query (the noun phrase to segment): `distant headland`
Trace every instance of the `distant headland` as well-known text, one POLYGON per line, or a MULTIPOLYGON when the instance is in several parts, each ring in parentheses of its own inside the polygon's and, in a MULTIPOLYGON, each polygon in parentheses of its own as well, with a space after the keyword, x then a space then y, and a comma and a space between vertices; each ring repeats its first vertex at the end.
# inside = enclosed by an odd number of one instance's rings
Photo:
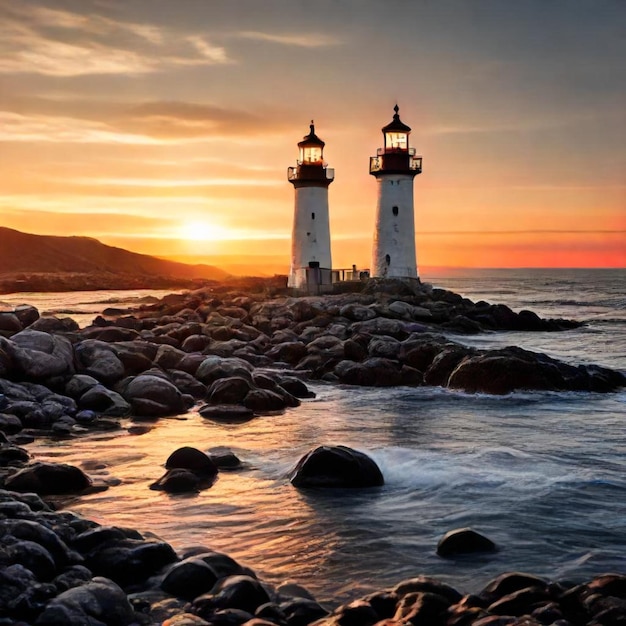
POLYGON ((228 273, 214 266, 201 264, 191 265, 133 252, 120 248, 106 245, 94 238, 70 236, 49 236, 30 234, 0 226, 0 293, 27 291, 74 291, 108 289, 156 289, 180 287, 196 287, 209 281, 220 281, 230 277, 228 273))

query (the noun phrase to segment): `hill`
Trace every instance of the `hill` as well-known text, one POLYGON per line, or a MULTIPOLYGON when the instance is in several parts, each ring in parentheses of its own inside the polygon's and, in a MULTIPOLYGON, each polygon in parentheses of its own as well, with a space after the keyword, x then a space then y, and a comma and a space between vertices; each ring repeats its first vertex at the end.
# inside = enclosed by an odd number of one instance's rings
POLYGON ((230 276, 224 271, 211 265, 190 265, 132 252, 124 249, 106 245, 93 238, 72 236, 68 237, 36 235, 0 227, 0 291, 43 290, 138 288, 156 288, 190 284, 199 280, 222 280, 230 276))

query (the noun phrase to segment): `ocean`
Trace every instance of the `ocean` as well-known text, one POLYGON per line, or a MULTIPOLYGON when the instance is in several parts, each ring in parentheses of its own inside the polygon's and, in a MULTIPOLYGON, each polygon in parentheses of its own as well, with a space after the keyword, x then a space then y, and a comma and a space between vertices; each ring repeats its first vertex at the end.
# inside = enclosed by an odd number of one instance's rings
MULTIPOLYGON (((556 579, 581 581, 604 572, 626 572, 626 388, 613 394, 525 392, 501 396, 473 395, 436 388, 359 388, 316 383, 311 386, 318 397, 280 415, 257 418, 245 424, 221 425, 201 418, 195 410, 177 418, 159 420, 144 434, 96 433, 72 441, 39 439, 27 448, 36 458, 80 465, 89 473, 117 484, 107 491, 77 498, 69 508, 104 524, 132 527, 157 535, 178 548, 200 544, 228 553, 272 583, 290 580, 302 584, 330 606, 416 575, 436 576, 465 592, 475 592, 500 572, 518 570, 556 579), (344 444, 364 451, 376 460, 385 476, 385 487, 364 490, 298 491, 287 480, 288 472, 308 449, 323 444, 344 444), (171 496, 147 487, 164 473, 163 465, 170 452, 186 444, 205 450, 215 446, 228 446, 246 463, 243 471, 222 472, 213 487, 197 495, 171 496), (437 542, 449 530, 469 526, 491 538, 500 549, 494 553, 444 560, 436 555, 437 542)), ((626 371, 626 270, 470 270, 422 279, 477 300, 508 304, 513 310, 530 309, 543 316, 573 318, 587 323, 579 329, 555 333, 490 333, 450 338, 482 348, 515 344, 575 363, 595 363, 626 371)), ((106 306, 122 306, 146 293, 11 294, 0 299, 11 304, 34 300, 41 310, 71 311, 82 322, 106 306)))

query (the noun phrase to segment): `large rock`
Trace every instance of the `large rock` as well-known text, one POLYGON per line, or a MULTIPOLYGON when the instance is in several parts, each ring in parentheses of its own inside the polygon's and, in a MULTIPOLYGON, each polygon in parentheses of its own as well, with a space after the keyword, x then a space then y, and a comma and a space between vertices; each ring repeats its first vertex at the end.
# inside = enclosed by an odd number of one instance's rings
POLYGON ((237 376, 215 380, 208 389, 207 396, 207 401, 214 404, 242 404, 246 396, 253 387, 249 379, 237 376))
POLYGON ((126 400, 131 404, 133 412, 136 416, 151 417, 157 417, 178 414, 186 410, 185 402, 181 393, 175 385, 162 377, 148 374, 142 374, 130 381, 123 394, 126 400))
POLYGON ((11 341, 0 336, 0 348, 9 356, 16 374, 19 378, 29 380, 41 380, 61 375, 72 374, 74 369, 72 344, 67 338, 38 331, 27 329, 12 336, 11 341))
POLYGON ((270 601, 269 595, 259 581, 249 576, 241 575, 235 575, 220 579, 210 592, 197 597, 192 604, 193 612, 203 618, 209 618, 217 611, 221 609, 237 609, 253 614, 258 607, 270 601))
POLYGON ((365 487, 380 486, 384 484, 384 478, 377 465, 371 458, 359 451, 343 446, 319 446, 302 457, 290 474, 290 482, 297 487, 365 487))
POLYGON ((250 379, 254 367, 244 360, 236 357, 226 358, 214 355, 205 358, 195 371, 196 378, 206 385, 210 385, 214 381, 218 379, 235 376, 239 376, 250 379))
POLYGON ((154 490, 162 490, 171 493, 180 493, 197 491, 210 487, 214 482, 218 472, 218 468, 208 455, 198 449, 186 446, 178 449, 169 456, 165 465, 167 473, 149 487, 154 490))
POLYGON ((104 342, 89 339, 80 342, 74 346, 74 350, 80 373, 84 373, 89 375, 106 384, 112 383, 121 379, 126 373, 125 368, 122 362, 116 354, 112 346, 104 342))
POLYGON ((36 621, 37 626, 113 626, 127 626, 133 623, 137 623, 137 618, 129 601, 123 590, 111 580, 100 577, 96 577, 80 586, 68 589, 49 602, 36 621))
POLYGON ((42 495, 65 494, 80 492, 88 488, 92 485, 91 479, 78 468, 72 465, 41 462, 37 462, 20 470, 5 480, 5 488, 20 492, 32 492, 42 495))
POLYGON ((481 552, 493 552, 497 550, 496 544, 488 538, 470 528, 461 528, 447 532, 438 543, 437 550, 438 555, 444 557, 451 557, 461 554, 465 554, 481 552))

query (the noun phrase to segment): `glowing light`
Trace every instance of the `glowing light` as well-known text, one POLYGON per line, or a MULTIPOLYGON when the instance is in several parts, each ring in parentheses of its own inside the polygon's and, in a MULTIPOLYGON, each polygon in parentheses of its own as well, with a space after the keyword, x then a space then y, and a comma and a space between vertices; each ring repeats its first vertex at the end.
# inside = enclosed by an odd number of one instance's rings
POLYGON ((203 221, 192 221, 184 223, 180 228, 179 233, 180 238, 189 241, 218 241, 222 239, 228 238, 228 232, 222 227, 203 221))

